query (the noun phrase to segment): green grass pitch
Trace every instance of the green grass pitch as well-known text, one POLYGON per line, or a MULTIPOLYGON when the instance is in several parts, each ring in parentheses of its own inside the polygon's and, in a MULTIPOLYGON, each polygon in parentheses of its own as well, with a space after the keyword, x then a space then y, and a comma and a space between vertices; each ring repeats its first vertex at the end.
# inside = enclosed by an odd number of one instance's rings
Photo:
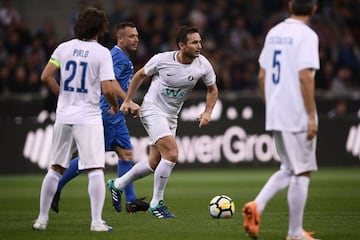
MULTIPOLYGON (((202 239, 206 240, 231 239, 249 239, 245 236, 242 226, 241 208, 244 203, 253 199, 265 182, 275 169, 239 168, 235 169, 189 170, 175 169, 169 181, 165 194, 165 202, 178 218, 169 220, 157 219, 145 211, 130 215, 125 212, 118 213, 113 210, 109 192, 107 192, 103 215, 108 224, 114 227, 114 231, 102 233, 93 233, 89 231, 90 225, 90 210, 87 189, 87 178, 86 174, 81 175, 68 184, 64 189, 61 197, 59 214, 50 211, 50 220, 47 230, 43 232, 32 231, 31 225, 37 215, 39 206, 39 194, 43 175, 22 175, 0 176, 0 239, 4 240, 31 239, 37 240, 48 239, 68 239, 125 240, 132 239, 169 240, 202 239), (230 219, 212 219, 208 212, 208 204, 211 198, 219 194, 225 194, 232 197, 236 205, 235 215, 230 219)), ((352 168, 324 168, 313 174, 305 213, 304 228, 316 232, 316 237, 325 240, 360 240, 360 167, 352 168)), ((270 201, 263 215, 259 240, 277 240, 286 238, 288 218, 287 211, 286 191, 283 191, 270 201)), ((149 176, 134 183, 138 197, 144 196, 147 200, 151 200, 153 176, 149 176)), ((105 179, 115 177, 116 172, 106 172, 105 179)))

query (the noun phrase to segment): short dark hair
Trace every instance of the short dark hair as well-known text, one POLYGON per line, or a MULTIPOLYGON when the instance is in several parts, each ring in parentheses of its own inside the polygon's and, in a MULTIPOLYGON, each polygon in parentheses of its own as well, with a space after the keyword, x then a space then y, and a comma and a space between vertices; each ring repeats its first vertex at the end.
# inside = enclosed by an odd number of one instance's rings
POLYGON ((290 0, 292 5, 292 13, 296 15, 306 16, 311 15, 313 7, 313 6, 317 4, 317 1, 315 0, 290 0))
POLYGON ((127 22, 122 22, 116 25, 116 30, 123 29, 127 28, 125 27, 130 27, 134 28, 136 27, 134 23, 133 22, 125 21, 127 22))
POLYGON ((127 22, 122 22, 116 25, 116 33, 117 35, 120 34, 124 35, 123 34, 125 33, 121 30, 123 30, 127 27, 134 28, 136 28, 135 24, 133 22, 125 21, 127 22))
POLYGON ((185 25, 181 27, 176 38, 176 41, 177 45, 181 42, 186 44, 188 40, 187 35, 193 33, 199 33, 199 32, 198 28, 194 27, 185 26, 185 25))
POLYGON ((96 8, 90 7, 89 7, 80 12, 78 16, 78 19, 74 27, 74 31, 76 38, 81 39, 88 40, 94 38, 97 34, 100 38, 108 29, 108 27, 109 23, 106 17, 106 16, 105 12, 96 8))

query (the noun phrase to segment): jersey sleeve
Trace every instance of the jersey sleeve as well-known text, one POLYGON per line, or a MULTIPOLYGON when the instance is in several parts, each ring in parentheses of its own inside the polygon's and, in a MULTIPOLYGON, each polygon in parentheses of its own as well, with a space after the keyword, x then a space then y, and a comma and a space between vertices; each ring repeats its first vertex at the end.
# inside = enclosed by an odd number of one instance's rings
POLYGON ((265 64, 266 66, 266 57, 267 57, 266 53, 267 41, 269 33, 268 33, 265 38, 264 43, 264 45, 260 53, 259 57, 258 62, 260 66, 261 67, 265 69, 266 68, 265 64))
POLYGON ((60 67, 61 57, 62 48, 63 44, 60 44, 60 45, 56 47, 56 48, 52 54, 49 60, 49 62, 53 63, 58 69, 60 67))
POLYGON ((298 50, 297 61, 298 70, 307 69, 307 68, 316 69, 314 70, 319 69, 320 65, 319 60, 319 42, 318 37, 315 32, 310 31, 304 38, 303 38, 298 50))
POLYGON ((104 49, 102 55, 102 57, 99 57, 100 61, 100 69, 99 67, 100 73, 99 74, 100 81, 109 80, 114 80, 115 78, 114 74, 113 61, 109 50, 105 48, 104 49))
POLYGON ((157 72, 158 70, 158 65, 160 57, 160 54, 156 54, 151 58, 150 59, 144 66, 145 75, 150 76, 157 72))
POLYGON ((204 77, 202 79, 205 85, 208 86, 212 85, 216 83, 216 75, 214 70, 210 62, 204 57, 203 59, 205 66, 206 69, 204 77))

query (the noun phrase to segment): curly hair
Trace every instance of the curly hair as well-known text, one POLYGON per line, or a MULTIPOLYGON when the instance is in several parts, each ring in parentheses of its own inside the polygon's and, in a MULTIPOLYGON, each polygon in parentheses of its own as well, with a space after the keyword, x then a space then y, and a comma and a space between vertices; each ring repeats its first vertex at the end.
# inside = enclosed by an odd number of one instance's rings
POLYGON ((109 23, 107 18, 105 12, 101 10, 95 8, 89 7, 79 13, 77 22, 76 23, 74 27, 74 31, 76 38, 86 40, 93 39, 97 34, 100 38, 108 29, 109 23))

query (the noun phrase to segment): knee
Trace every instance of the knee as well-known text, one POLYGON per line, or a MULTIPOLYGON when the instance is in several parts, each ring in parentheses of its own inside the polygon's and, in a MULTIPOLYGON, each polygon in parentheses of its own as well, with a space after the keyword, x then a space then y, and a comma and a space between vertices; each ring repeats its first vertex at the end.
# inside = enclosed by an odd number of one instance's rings
POLYGON ((162 158, 166 159, 172 162, 176 162, 178 158, 178 150, 176 149, 172 149, 167 151, 162 155, 162 158))
POLYGON ((66 169, 59 165, 53 165, 52 164, 51 169, 62 175, 65 171, 66 169))
POLYGON ((298 176, 302 176, 309 177, 310 179, 311 175, 311 172, 304 172, 297 175, 298 176))

